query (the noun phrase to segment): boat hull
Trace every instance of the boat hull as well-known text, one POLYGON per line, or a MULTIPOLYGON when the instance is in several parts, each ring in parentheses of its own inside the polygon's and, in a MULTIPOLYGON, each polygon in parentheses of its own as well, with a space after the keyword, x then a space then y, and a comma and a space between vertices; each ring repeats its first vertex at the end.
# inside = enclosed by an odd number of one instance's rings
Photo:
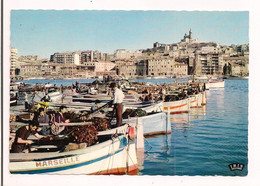
POLYGON ((224 88, 225 86, 225 81, 212 81, 207 83, 206 84, 206 89, 217 88, 224 88))
POLYGON ((135 144, 131 144, 127 145, 127 139, 124 135, 117 138, 83 149, 60 153, 50 153, 49 152, 47 156, 43 156, 42 153, 16 154, 10 154, 10 163, 9 168, 11 173, 22 174, 89 174, 93 175, 116 174, 125 174, 128 172, 136 170, 138 167, 136 157, 135 148, 135 144), (18 159, 14 157, 19 157, 18 159), (23 156, 27 156, 26 158, 23 156))
MULTIPOLYGON (((156 135, 163 134, 170 134, 171 132, 171 126, 170 122, 167 122, 166 115, 165 113, 161 112, 162 113, 157 113, 145 116, 139 117, 135 117, 123 120, 124 123, 127 123, 134 127, 134 137, 137 134, 136 127, 138 124, 138 118, 140 123, 141 121, 143 128, 143 135, 146 136, 156 135)), ((125 133, 126 131, 125 127, 123 126, 116 128, 111 130, 111 132, 107 131, 104 131, 98 134, 108 134, 112 132, 118 131, 120 133, 125 133)), ((115 124, 115 121, 112 121, 112 124, 115 124)))
POLYGON ((188 112, 189 108, 189 98, 185 99, 176 101, 166 102, 163 103, 163 111, 167 113, 168 111, 171 114, 177 114, 184 113, 188 112))

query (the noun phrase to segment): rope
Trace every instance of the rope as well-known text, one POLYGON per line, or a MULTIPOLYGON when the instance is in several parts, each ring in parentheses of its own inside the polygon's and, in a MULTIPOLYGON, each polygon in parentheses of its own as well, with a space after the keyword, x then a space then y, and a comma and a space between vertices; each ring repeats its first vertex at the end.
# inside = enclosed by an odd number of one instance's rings
POLYGON ((144 152, 148 152, 152 149, 152 145, 148 142, 146 138, 144 137, 145 142, 150 146, 150 147, 151 148, 144 152))

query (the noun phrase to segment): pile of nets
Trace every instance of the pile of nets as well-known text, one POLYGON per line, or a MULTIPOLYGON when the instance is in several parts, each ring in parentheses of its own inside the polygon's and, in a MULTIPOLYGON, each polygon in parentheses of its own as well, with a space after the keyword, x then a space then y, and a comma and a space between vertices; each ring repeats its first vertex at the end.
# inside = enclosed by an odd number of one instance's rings
POLYGON ((123 116, 123 119, 126 119, 130 117, 140 117, 145 116, 147 115, 146 111, 145 111, 141 109, 126 109, 122 116, 123 116))
POLYGON ((82 126, 74 126, 68 127, 68 135, 72 141, 74 143, 78 143, 76 144, 82 143, 86 143, 86 146, 90 146, 94 144, 98 141, 97 132, 98 134, 96 127, 92 125, 86 125, 82 126))
POLYGON ((97 131, 103 131, 111 128, 109 120, 105 118, 94 117, 93 119, 93 123, 94 125, 97 129, 97 131))

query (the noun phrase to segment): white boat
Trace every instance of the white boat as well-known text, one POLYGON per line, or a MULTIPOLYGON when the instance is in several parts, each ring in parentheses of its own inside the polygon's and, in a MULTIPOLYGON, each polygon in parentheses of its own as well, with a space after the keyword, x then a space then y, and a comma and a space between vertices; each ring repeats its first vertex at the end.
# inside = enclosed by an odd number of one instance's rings
POLYGON ((204 91, 205 92, 201 92, 195 95, 190 96, 189 99, 189 108, 199 108, 203 105, 206 105, 206 92, 204 91))
MULTIPOLYGON (((11 173, 16 174, 84 174, 98 175, 111 174, 124 174, 138 170, 138 165, 136 155, 135 144, 128 141, 127 136, 123 135, 119 135, 118 137, 111 137, 111 135, 107 135, 102 137, 108 140, 99 143, 92 146, 66 152, 59 151, 53 152, 45 152, 37 153, 39 152, 23 153, 10 153, 10 160, 9 169, 11 173)), ((45 148, 51 148, 50 146, 45 148)))
POLYGON ((17 92, 11 91, 10 92, 10 106, 14 106, 17 105, 17 92))
POLYGON ((58 91, 56 92, 52 92, 47 95, 49 95, 52 102, 60 101, 62 97, 62 93, 58 91))
MULTIPOLYGON (((26 95, 21 96, 21 100, 23 100, 27 99, 27 101, 32 102, 40 102, 41 100, 45 95, 45 93, 43 92, 38 91, 32 94, 29 94, 25 93, 26 95)), ((62 93, 60 91, 57 91, 53 92, 49 92, 48 94, 50 98, 50 101, 53 102, 60 101, 62 98, 62 93)))
MULTIPOLYGON (((171 126, 170 122, 166 119, 167 115, 165 113, 161 112, 160 113, 156 113, 150 114, 146 116, 138 117, 132 117, 128 119, 123 119, 123 123, 127 123, 131 125, 131 127, 134 127, 134 135, 135 137, 137 132, 136 129, 139 121, 141 125, 142 123, 143 131, 143 135, 146 136, 156 135, 163 134, 170 134, 171 132, 171 126)), ((127 130, 122 126, 111 130, 117 130, 122 133, 123 133, 127 130)), ((106 131, 105 131, 100 134, 107 134, 106 131)), ((113 119, 112 124, 115 124, 115 120, 114 121, 113 119)))
POLYGON ((197 96, 195 95, 191 96, 190 96, 189 100, 189 104, 190 108, 196 108, 198 104, 197 96))
POLYGON ((171 114, 176 114, 185 113, 189 111, 189 98, 181 100, 167 102, 163 102, 163 111, 167 113, 168 111, 171 114))
POLYGON ((123 111, 125 111, 127 109, 141 109, 147 112, 148 113, 154 112, 158 112, 163 111, 163 102, 161 101, 162 102, 154 103, 147 103, 143 102, 133 103, 122 103, 124 104, 123 111))
POLYGON ((225 81, 223 80, 220 80, 216 81, 210 81, 207 83, 206 84, 206 89, 217 88, 224 88, 225 86, 225 81))

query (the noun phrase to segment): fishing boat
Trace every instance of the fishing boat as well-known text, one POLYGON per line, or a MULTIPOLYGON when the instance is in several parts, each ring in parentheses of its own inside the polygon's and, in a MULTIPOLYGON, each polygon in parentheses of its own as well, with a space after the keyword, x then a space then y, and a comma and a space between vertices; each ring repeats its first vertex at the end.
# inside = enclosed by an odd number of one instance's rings
POLYGON ((179 114, 188 112, 189 108, 189 98, 185 98, 187 99, 179 100, 175 101, 163 102, 163 111, 167 113, 168 111, 171 114, 179 114))
POLYGON ((10 91, 10 106, 14 106, 17 105, 17 93, 12 91, 11 93, 10 91))
POLYGON ((118 136, 108 135, 98 135, 99 142, 93 146, 80 148, 76 150, 67 151, 63 151, 64 148, 58 148, 55 146, 50 146, 50 145, 38 147, 38 151, 27 153, 10 153, 10 160, 9 169, 12 174, 81 174, 96 175, 119 174, 125 174, 137 171, 138 167, 136 155, 135 144, 128 140, 128 137, 125 135, 118 134, 118 136), (42 152, 43 150, 47 150, 47 152, 42 152))
POLYGON ((192 108, 199 108, 203 105, 206 105, 206 92, 204 91, 205 92, 201 92, 195 95, 190 96, 189 99, 189 107, 192 108))
MULTIPOLYGON (((158 112, 160 113, 152 113, 145 116, 137 117, 131 117, 127 119, 123 119, 123 123, 127 123, 133 127, 134 127, 134 135, 135 137, 137 133, 136 129, 138 124, 141 124, 143 129, 143 135, 145 136, 149 136, 163 134, 170 134, 171 132, 171 125, 167 118, 166 114, 162 112, 158 112)), ((121 132, 125 132, 127 130, 122 126, 111 130, 117 130, 121 132)), ((111 123, 111 124, 115 124, 116 122, 114 119, 111 123)), ((100 134, 105 134, 109 131, 105 131, 100 134)))
POLYGON ((125 111, 127 109, 141 109, 147 112, 148 113, 154 112, 158 112, 163 110, 163 102, 161 101, 156 103, 150 102, 143 102, 129 103, 125 103, 124 101, 123 106, 124 104, 123 111, 125 111))
POLYGON ((215 80, 213 81, 214 80, 207 82, 206 85, 206 89, 217 88, 224 88, 225 86, 225 81, 223 80, 215 80))

